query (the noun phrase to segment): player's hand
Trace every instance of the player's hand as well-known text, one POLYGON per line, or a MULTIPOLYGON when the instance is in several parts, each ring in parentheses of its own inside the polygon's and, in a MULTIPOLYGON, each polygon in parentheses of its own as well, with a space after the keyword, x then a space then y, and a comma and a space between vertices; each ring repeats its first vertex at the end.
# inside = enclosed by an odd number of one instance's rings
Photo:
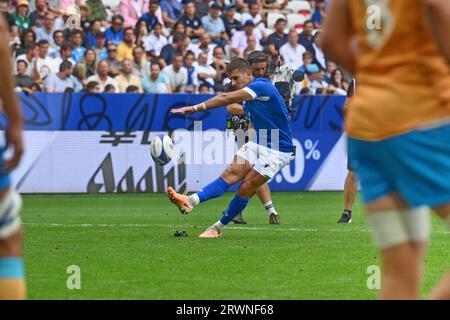
POLYGON ((171 109, 170 112, 174 114, 190 114, 195 112, 194 108, 191 106, 186 106, 188 107, 184 107, 176 109, 171 109))
POLYGON ((10 171, 16 167, 17 167, 22 157, 24 148, 23 149, 23 145, 22 126, 15 126, 9 125, 5 132, 6 144, 5 149, 12 146, 14 150, 12 157, 6 161, 4 166, 1 170, 2 172, 6 172, 10 171))

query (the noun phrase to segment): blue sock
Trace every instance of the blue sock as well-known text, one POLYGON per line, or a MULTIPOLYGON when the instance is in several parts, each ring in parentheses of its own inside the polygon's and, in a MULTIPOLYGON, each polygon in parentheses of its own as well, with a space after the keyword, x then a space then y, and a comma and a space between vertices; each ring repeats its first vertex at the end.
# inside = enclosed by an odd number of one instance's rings
POLYGON ((197 192, 200 202, 203 202, 220 196, 225 193, 230 186, 225 180, 220 177, 219 178, 215 180, 198 192, 197 192))
POLYGON ((7 278, 15 278, 22 279, 25 277, 23 259, 18 257, 3 257, 1 258, 0 259, 0 279, 7 278))
POLYGON ((238 214, 244 210, 248 203, 250 199, 248 198, 242 198, 240 197, 236 194, 229 204, 229 206, 222 217, 221 216, 220 222, 225 225, 232 221, 238 214))

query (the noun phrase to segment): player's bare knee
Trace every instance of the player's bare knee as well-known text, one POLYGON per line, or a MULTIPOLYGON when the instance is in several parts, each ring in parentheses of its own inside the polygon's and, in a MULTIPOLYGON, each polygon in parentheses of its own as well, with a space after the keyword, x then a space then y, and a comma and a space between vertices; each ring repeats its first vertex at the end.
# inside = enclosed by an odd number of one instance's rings
POLYGON ((242 184, 240 185, 238 190, 237 193, 239 197, 244 198, 249 198, 254 194, 255 190, 253 185, 251 181, 247 180, 244 180, 242 184))
POLYGON ((23 233, 22 229, 19 230, 19 231, 7 238, 3 239, 0 240, 0 257, 9 257, 20 256, 22 255, 23 233))

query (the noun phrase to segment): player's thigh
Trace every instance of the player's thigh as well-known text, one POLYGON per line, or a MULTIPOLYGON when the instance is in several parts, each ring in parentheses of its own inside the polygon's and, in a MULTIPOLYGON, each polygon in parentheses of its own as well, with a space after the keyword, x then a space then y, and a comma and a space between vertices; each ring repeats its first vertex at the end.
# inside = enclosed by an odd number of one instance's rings
POLYGON ((226 169, 222 174, 221 176, 227 183, 231 185, 236 183, 244 178, 250 171, 252 167, 250 163, 242 157, 235 155, 233 160, 232 162, 226 169))
POLYGON ((408 209, 408 204, 402 198, 398 193, 395 192, 390 194, 383 196, 373 201, 369 202, 365 204, 366 211, 370 214, 372 212, 378 212, 394 210, 399 210, 408 209))

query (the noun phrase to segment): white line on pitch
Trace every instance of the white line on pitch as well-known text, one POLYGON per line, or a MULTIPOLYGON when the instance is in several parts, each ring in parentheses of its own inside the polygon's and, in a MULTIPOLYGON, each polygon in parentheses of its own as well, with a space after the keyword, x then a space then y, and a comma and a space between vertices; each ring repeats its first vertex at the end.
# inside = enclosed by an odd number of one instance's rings
MULTIPOLYGON (((23 225, 31 227, 52 227, 75 228, 81 227, 84 228, 205 228, 209 226, 205 225, 185 225, 163 224, 70 224, 48 223, 23 223, 23 225)), ((347 229, 349 230, 341 229, 325 229, 303 228, 297 228, 293 227, 287 228, 280 228, 279 226, 269 227, 248 227, 230 226, 226 229, 245 230, 252 230, 259 231, 257 230, 272 231, 287 231, 310 232, 369 232, 369 229, 347 229)), ((435 231, 432 233, 445 234, 449 234, 450 231, 435 231)))

